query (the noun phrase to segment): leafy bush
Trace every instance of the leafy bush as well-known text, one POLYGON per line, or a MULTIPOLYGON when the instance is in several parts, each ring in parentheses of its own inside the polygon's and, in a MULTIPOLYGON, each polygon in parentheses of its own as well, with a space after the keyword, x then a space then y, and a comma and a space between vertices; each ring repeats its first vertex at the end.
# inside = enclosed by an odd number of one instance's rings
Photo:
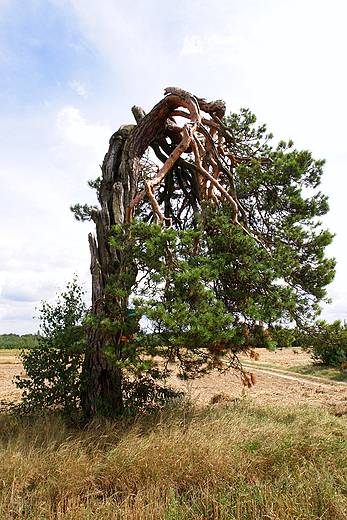
MULTIPOLYGON (((83 300, 83 292, 76 279, 67 286, 66 291, 58 294, 56 301, 52 304, 43 301, 40 311, 40 333, 36 336, 37 342, 28 347, 22 347, 20 356, 26 375, 15 377, 14 381, 17 387, 23 391, 21 403, 12 405, 12 411, 21 414, 33 414, 40 411, 57 410, 72 419, 80 417, 81 406, 81 391, 86 380, 82 370, 82 365, 87 346, 86 331, 88 320, 85 319, 87 312, 86 306, 83 300)), ((127 374, 123 379, 123 386, 124 398, 128 414, 134 415, 141 411, 163 405, 181 393, 163 387, 163 375, 161 371, 153 367, 144 373, 127 374)), ((139 341, 146 342, 146 337, 139 337, 139 341)), ((112 357, 105 351, 106 355, 112 363, 112 357)))
POLYGON ((304 345, 307 349, 311 350, 316 360, 323 362, 325 364, 343 369, 347 369, 347 325, 342 325, 340 320, 336 320, 331 324, 329 324, 324 321, 317 322, 317 328, 315 332, 309 335, 305 335, 304 341, 304 345))
POLYGON ((302 344, 300 337, 302 333, 296 329, 283 327, 279 325, 275 325, 271 330, 271 337, 276 344, 276 348, 300 347, 302 344))
POLYGON ((23 390, 21 403, 13 408, 20 413, 31 413, 46 409, 57 409, 69 415, 76 411, 79 405, 81 386, 81 366, 86 345, 86 336, 82 321, 86 313, 86 306, 82 298, 84 294, 76 279, 67 285, 67 290, 57 295, 57 300, 52 304, 43 301, 40 311, 40 333, 37 337, 39 342, 27 348, 23 348, 20 355, 26 375, 15 377, 14 381, 17 387, 23 390))

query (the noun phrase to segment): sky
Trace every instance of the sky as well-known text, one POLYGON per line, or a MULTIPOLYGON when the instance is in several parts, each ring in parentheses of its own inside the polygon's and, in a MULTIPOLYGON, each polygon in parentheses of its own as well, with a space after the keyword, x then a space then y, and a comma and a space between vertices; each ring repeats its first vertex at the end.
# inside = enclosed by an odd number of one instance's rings
POLYGON ((126 0, 1 0, 0 13, 0 333, 36 333, 39 325, 38 317, 41 300, 53 302, 58 289, 64 289, 76 274, 90 299, 90 260, 87 236, 94 225, 75 221, 69 207, 77 202, 96 204, 95 194, 86 182, 97 177, 112 134, 123 124, 134 123, 131 108, 135 103, 147 112, 162 99, 166 86, 177 86, 208 100, 225 99, 228 113, 248 107, 275 137, 276 141, 293 139, 296 148, 310 150, 316 159, 326 159, 321 191, 329 196, 330 212, 323 219, 323 226, 336 234, 333 244, 327 248, 327 256, 337 258, 337 274, 327 292, 333 303, 324 307, 322 317, 328 321, 347 319, 347 275, 346 218, 347 166, 346 133, 347 108, 346 99, 346 65, 347 33, 345 29, 346 3, 341 0, 241 0, 126 0))

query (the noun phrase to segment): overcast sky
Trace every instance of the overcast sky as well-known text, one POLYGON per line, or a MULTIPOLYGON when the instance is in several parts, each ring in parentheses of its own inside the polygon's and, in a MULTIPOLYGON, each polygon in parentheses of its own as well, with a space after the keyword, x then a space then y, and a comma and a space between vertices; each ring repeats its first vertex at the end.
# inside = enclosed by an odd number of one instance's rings
POLYGON ((341 0, 322 1, 316 0, 134 0, 2 0, 0 10, 0 104, 1 118, 0 183, 1 240, 0 259, 0 333, 32 333, 38 330, 38 320, 33 319, 41 300, 51 300, 59 287, 64 289, 75 273, 90 291, 89 254, 87 236, 93 225, 75 222, 69 206, 78 202, 95 204, 94 192, 87 186, 87 180, 96 178, 108 146, 108 139, 122 124, 133 123, 131 108, 135 103, 148 111, 162 98, 165 87, 178 86, 208 100, 225 99, 228 113, 243 107, 250 108, 275 136, 276 141, 293 139, 296 148, 312 150, 315 158, 325 158, 327 162, 321 190, 329 196, 331 212, 324 219, 324 226, 338 235, 326 253, 338 259, 336 279, 328 289, 334 304, 324 309, 323 317, 328 320, 347 318, 347 298, 346 195, 347 190, 346 109, 346 3, 341 0))

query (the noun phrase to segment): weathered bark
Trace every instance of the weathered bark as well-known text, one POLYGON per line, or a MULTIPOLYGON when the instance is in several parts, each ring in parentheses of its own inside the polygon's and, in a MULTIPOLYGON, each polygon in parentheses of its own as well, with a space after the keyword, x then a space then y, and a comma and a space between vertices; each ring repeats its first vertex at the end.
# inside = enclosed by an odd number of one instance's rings
MULTIPOLYGON (((119 261, 116 251, 111 248, 109 242, 111 226, 125 222, 126 211, 130 201, 134 198, 137 188, 137 179, 141 156, 149 145, 165 127, 165 118, 159 120, 159 124, 153 125, 156 116, 142 117, 141 111, 136 112, 140 124, 135 128, 131 126, 123 126, 111 137, 109 149, 104 159, 102 167, 102 180, 98 196, 101 209, 92 211, 92 218, 96 225, 96 240, 91 234, 89 238, 91 257, 92 289, 92 313, 97 319, 105 310, 105 304, 104 291, 111 275, 115 273, 119 267, 119 261)), ((111 338, 104 335, 97 326, 92 326, 88 334, 88 348, 83 365, 83 370, 85 386, 82 397, 82 407, 88 419, 99 413, 110 415, 118 415, 123 411, 122 390, 122 371, 109 362, 105 353, 106 342, 111 338)), ((113 353, 117 359, 121 359, 121 330, 118 337, 114 338, 113 353)))
MULTIPOLYGON (((111 225, 122 224, 124 219, 127 192, 132 193, 131 186, 131 176, 123 173, 125 169, 122 163, 123 154, 126 155, 130 129, 123 127, 111 137, 109 150, 104 159, 102 167, 102 180, 98 196, 101 210, 92 210, 92 218, 96 225, 96 240, 90 233, 89 240, 91 259, 92 289, 92 313, 97 321, 105 310, 105 304, 104 291, 111 275, 116 272, 119 265, 116 251, 112 250, 109 243, 111 225)), ((109 362, 105 352, 106 343, 111 339, 105 335, 96 324, 88 330, 88 348, 83 365, 83 375, 85 386, 82 396, 82 407, 87 418, 91 418, 99 413, 111 416, 121 414, 123 410, 122 389, 122 371, 109 362)), ((121 330, 118 337, 114 339, 113 353, 119 360, 121 357, 121 330)))
POLYGON ((92 349, 85 357, 83 368, 84 374, 87 378, 85 382, 85 387, 82 398, 82 406, 87 418, 91 418, 98 413, 107 416, 119 415, 123 412, 122 385, 122 375, 121 370, 117 370, 113 365, 109 363, 104 353, 105 339, 99 332, 97 328, 90 328, 88 335, 88 342, 92 349))
MULTIPOLYGON (((146 116, 139 107, 133 107, 133 113, 138 125, 124 125, 110 138, 109 149, 102 164, 102 177, 98 196, 101 209, 92 211, 92 218, 96 225, 96 240, 91 234, 89 238, 91 257, 92 289, 92 313, 96 321, 106 310, 105 289, 112 275, 121 267, 116 251, 112 249, 109 242, 111 226, 130 220, 132 209, 147 195, 151 203, 155 221, 164 219, 154 195, 155 189, 176 162, 185 172, 185 179, 189 179, 193 195, 189 194, 183 182, 179 181, 193 208, 201 190, 203 176, 218 187, 217 175, 212 176, 202 167, 198 141, 193 134, 201 127, 200 109, 218 117, 223 117, 225 110, 224 102, 220 101, 208 103, 180 89, 168 88, 165 96, 146 116), (146 181, 146 188, 143 193, 138 193, 138 175, 141 157, 149 146, 156 142, 164 141, 164 148, 170 145, 163 139, 168 137, 176 148, 165 157, 163 167, 155 178, 146 181), (178 107, 187 108, 190 122, 181 129, 170 118, 178 107), (180 155, 191 145, 196 158, 196 165, 184 161, 180 155)), ((82 399, 82 406, 88 419, 100 412, 110 415, 120 414, 123 410, 122 391, 122 371, 109 362, 105 354, 105 346, 110 339, 96 323, 89 329, 88 342, 88 349, 83 366, 85 381, 85 387, 82 399)), ((112 337, 113 347, 113 355, 120 360, 122 356, 121 329, 117 337, 112 337)), ((208 121, 211 135, 216 132, 219 127, 217 123, 208 121)), ((233 202, 232 197, 222 188, 221 193, 233 202)), ((127 302, 122 301, 118 304, 126 307, 127 302)))

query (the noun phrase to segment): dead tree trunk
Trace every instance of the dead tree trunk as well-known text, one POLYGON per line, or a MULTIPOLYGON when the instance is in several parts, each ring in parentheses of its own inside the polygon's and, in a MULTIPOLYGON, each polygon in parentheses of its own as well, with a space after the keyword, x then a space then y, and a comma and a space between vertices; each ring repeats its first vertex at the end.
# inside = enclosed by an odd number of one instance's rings
MULTIPOLYGON (((97 318, 104 310, 105 301, 104 290, 110 278, 119 268, 119 261, 116 251, 111 248, 109 244, 111 225, 125 223, 128 205, 134 198, 137 192, 137 180, 141 157, 148 146, 159 136, 163 134, 167 117, 175 107, 168 106, 168 110, 158 115, 159 111, 165 108, 166 102, 161 102, 145 118, 143 111, 137 107, 133 107, 133 113, 139 125, 122 126, 111 138, 109 148, 102 165, 102 178, 98 196, 101 209, 92 211, 92 219, 96 225, 96 238, 90 234, 89 241, 91 257, 92 291, 92 314, 97 318)), ((88 334, 88 348, 82 368, 85 382, 85 386, 82 396, 82 407, 87 418, 91 418, 100 412, 111 416, 121 414, 123 410, 122 387, 122 371, 109 362, 105 353, 106 344, 109 339, 96 326, 90 328, 88 334)), ((120 359, 122 345, 121 341, 122 331, 120 331, 113 347, 115 356, 120 359)))
MULTIPOLYGON (((105 304, 104 291, 110 277, 117 269, 119 264, 116 251, 112 251, 109 245, 109 240, 111 225, 123 223, 126 200, 133 178, 128 171, 122 175, 122 154, 130 134, 130 130, 124 128, 115 133, 111 138, 109 150, 105 157, 102 167, 102 179, 98 195, 101 210, 93 209, 92 218, 96 225, 96 238, 90 233, 89 238, 89 243, 91 255, 92 293, 92 313, 96 321, 94 325, 89 328, 88 335, 88 348, 84 361, 82 370, 85 383, 82 399, 82 407, 87 418, 91 418, 98 413, 105 415, 121 414, 123 410, 122 389, 122 372, 110 363, 105 354, 106 343, 108 339, 99 328, 97 321, 104 311, 105 304)), ((120 346, 119 339, 114 346, 115 354, 119 353, 120 346)))
MULTIPOLYGON (((98 192, 100 209, 93 209, 91 217, 96 225, 96 238, 90 234, 89 239, 91 258, 92 288, 92 314, 95 320, 89 329, 88 340, 88 347, 83 366, 85 385, 82 397, 82 407, 88 419, 99 413, 114 416, 123 412, 122 387, 122 370, 109 362, 105 354, 105 347, 110 338, 105 335, 97 324, 98 318, 105 310, 105 289, 112 275, 116 273, 121 265, 116 251, 112 249, 109 242, 111 226, 130 220, 132 209, 147 195, 153 209, 155 221, 164 220, 155 200, 154 193, 157 185, 177 160, 181 170, 187 169, 187 176, 196 187, 194 195, 198 198, 197 175, 202 189, 202 175, 207 175, 200 164, 200 153, 192 140, 193 133, 197 130, 201 131, 200 109, 220 117, 224 115, 225 108, 223 102, 207 103, 179 89, 167 89, 168 94, 146 115, 137 107, 133 107, 133 113, 138 125, 123 126, 111 137, 108 151, 103 161, 101 182, 98 192), (172 153, 168 150, 165 164, 156 177, 146 183, 146 193, 138 191, 138 175, 141 157, 149 146, 164 140, 164 150, 166 137, 170 139, 171 149, 176 146, 172 153), (192 121, 180 129, 170 117, 179 106, 188 109, 184 116, 192 121), (182 160, 179 156, 191 145, 195 154, 198 167, 182 160)), ((118 335, 112 338, 113 355, 120 360, 122 355, 121 329, 118 335)), ((212 183, 217 184, 216 177, 208 174, 212 183)), ((211 121, 212 133, 216 131, 216 124, 211 121)), ((120 305, 127 305, 123 300, 120 305)), ((226 197, 232 198, 225 192, 226 197)))

